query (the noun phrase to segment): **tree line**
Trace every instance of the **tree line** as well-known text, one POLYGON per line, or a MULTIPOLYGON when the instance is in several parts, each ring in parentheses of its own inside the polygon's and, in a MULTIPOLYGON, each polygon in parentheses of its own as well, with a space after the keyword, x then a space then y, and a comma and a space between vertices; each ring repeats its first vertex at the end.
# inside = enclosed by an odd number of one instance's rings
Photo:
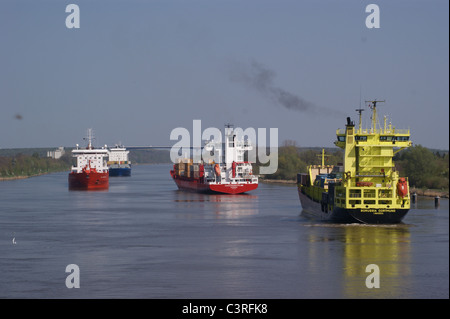
MULTIPOLYGON (((70 150, 66 150, 65 154, 61 158, 57 159, 46 157, 46 149, 21 149, 19 154, 16 150, 12 149, 10 150, 2 150, 2 153, 0 157, 0 178, 7 178, 26 177, 54 172, 69 171, 72 165, 75 165, 75 160, 72 156, 70 150), (31 155, 30 150, 35 150, 31 155)), ((132 150, 129 157, 132 163, 140 164, 151 163, 170 163, 170 154, 168 151, 160 150, 132 150)))
POLYGON ((69 170, 71 166, 71 161, 70 157, 66 155, 58 159, 54 159, 46 157, 40 157, 38 153, 34 153, 33 155, 18 154, 11 156, 0 156, 0 177, 6 178, 23 177, 32 176, 47 173, 69 170))
MULTIPOLYGON (((448 151, 434 151, 420 145, 416 145, 399 152, 394 156, 395 168, 402 177, 408 177, 410 186, 416 188, 448 190, 449 186, 449 156, 448 151)), ((296 180, 297 173, 306 173, 308 165, 316 165, 321 164, 321 148, 299 148, 295 144, 289 141, 278 149, 278 169, 276 173, 264 176, 264 178, 270 179, 287 180, 296 180)), ((343 162, 343 150, 335 148, 325 149, 325 165, 336 165, 343 162)), ((258 162, 256 166, 261 166, 258 162)))
MULTIPOLYGON (((307 173, 307 165, 320 165, 322 162, 322 148, 317 147, 307 148, 300 148, 292 141, 285 141, 282 146, 278 148, 278 170, 273 174, 263 176, 267 179, 286 180, 296 180, 297 174, 300 173, 307 173)), ((342 164, 343 160, 343 151, 335 148, 325 148, 324 165, 335 165, 342 164)), ((259 166, 263 166, 261 163, 257 163, 255 172, 259 173, 259 166)))
MULTIPOLYGON (((440 189, 449 190, 449 156, 448 151, 434 151, 420 145, 417 145, 401 151, 394 156, 395 167, 399 172, 401 176, 408 177, 411 187, 429 189, 440 189)), ((32 155, 28 155, 20 153, 9 156, 0 156, 0 177, 6 178, 36 175, 53 172, 70 170, 73 160, 70 152, 66 152, 60 159, 54 159, 42 156, 35 151, 32 155)), ((321 154, 322 148, 301 148, 295 145, 295 142, 287 141, 278 149, 278 170, 274 173, 263 177, 268 179, 289 180, 296 180, 297 173, 306 173, 308 165, 321 164, 321 154)), ((153 150, 135 150, 130 153, 130 159, 132 163, 170 163, 169 151, 153 150)), ((325 165, 336 165, 343 162, 343 150, 336 148, 327 148, 325 152, 325 165)), ((255 163, 253 172, 258 175, 260 163, 255 163)))
POLYGON ((395 165, 401 176, 405 176, 408 177, 410 186, 417 188, 447 190, 449 187, 449 156, 448 151, 433 151, 420 145, 416 145, 398 153, 394 156, 395 165))

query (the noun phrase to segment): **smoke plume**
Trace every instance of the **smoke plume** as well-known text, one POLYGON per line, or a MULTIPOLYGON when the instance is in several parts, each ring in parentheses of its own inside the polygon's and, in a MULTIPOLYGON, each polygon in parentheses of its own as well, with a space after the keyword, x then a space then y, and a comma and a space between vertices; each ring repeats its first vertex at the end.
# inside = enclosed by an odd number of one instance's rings
POLYGON ((239 82, 244 84, 250 88, 257 91, 267 98, 280 105, 288 109, 304 112, 314 113, 321 110, 334 113, 334 110, 330 110, 319 107, 312 103, 296 95, 274 85, 274 80, 276 73, 258 62, 252 61, 249 67, 235 62, 231 69, 231 80, 235 82, 239 82))

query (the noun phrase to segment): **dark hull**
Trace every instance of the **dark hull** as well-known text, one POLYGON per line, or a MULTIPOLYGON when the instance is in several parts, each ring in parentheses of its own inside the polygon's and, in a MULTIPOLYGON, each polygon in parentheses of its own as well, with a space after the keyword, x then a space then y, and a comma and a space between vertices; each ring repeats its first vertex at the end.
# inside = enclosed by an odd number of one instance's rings
POLYGON ((299 198, 303 209, 302 214, 309 216, 325 221, 344 223, 354 223, 377 224, 395 224, 400 223, 409 210, 410 209, 386 209, 382 208, 374 209, 350 209, 335 207, 331 210, 324 207, 319 202, 315 202, 304 194, 298 189, 299 198))
POLYGON ((129 167, 125 168, 109 168, 109 176, 115 177, 120 176, 131 176, 131 168, 127 168, 129 167))
POLYGON ((352 217, 361 222, 367 224, 397 224, 401 222, 407 213, 408 213, 409 209, 375 209, 371 210, 367 209, 345 209, 352 217))

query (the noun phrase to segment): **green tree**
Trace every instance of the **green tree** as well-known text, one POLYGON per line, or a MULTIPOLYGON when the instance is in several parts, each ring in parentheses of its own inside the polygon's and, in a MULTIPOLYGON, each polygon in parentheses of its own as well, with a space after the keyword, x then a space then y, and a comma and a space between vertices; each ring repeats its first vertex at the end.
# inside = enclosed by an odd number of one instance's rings
POLYGON ((408 177, 411 186, 421 188, 437 189, 448 188, 449 168, 448 153, 442 158, 439 153, 434 153, 430 150, 420 145, 416 145, 400 153, 394 159, 396 162, 396 166, 402 175, 408 177))

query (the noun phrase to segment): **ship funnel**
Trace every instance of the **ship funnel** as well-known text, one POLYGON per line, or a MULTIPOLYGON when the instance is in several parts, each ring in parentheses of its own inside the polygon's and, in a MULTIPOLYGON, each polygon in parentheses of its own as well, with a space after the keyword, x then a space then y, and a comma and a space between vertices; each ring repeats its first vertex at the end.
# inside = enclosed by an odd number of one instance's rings
POLYGON ((354 122, 352 122, 350 117, 347 117, 347 126, 354 126, 354 122))

